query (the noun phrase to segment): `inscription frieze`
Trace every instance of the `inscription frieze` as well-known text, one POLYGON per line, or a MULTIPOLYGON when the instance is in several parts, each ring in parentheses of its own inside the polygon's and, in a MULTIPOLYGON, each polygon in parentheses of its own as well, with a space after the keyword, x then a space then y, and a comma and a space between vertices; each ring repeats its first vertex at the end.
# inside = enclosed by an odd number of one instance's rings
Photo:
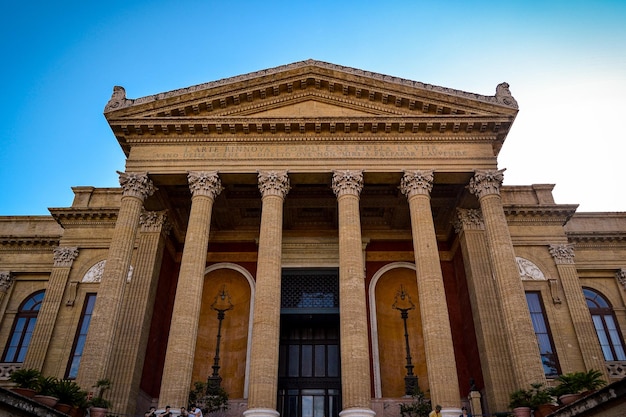
POLYGON ((174 159, 189 160, 198 160, 215 159, 220 160, 247 159, 305 158, 310 159, 361 158, 365 159, 372 158, 397 159, 414 158, 466 158, 476 156, 475 152, 471 152, 459 145, 451 146, 423 144, 295 144, 276 145, 255 144, 229 144, 225 145, 207 145, 167 146, 159 147, 157 151, 150 151, 146 148, 135 148, 135 157, 151 160, 170 160, 174 159))

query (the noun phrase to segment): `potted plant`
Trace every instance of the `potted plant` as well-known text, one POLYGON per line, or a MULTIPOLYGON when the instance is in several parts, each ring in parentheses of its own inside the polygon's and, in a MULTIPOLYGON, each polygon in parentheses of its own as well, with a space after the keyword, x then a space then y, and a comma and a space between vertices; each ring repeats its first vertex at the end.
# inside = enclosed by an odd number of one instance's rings
POLYGON ((603 377, 603 375, 600 371, 592 369, 593 370, 585 371, 573 372, 560 375, 557 378, 558 385, 553 390, 553 395, 557 396, 560 402, 564 405, 570 404, 571 403, 582 397, 583 393, 589 391, 594 391, 607 384, 603 377))
POLYGON ((41 375, 40 371, 30 368, 22 368, 13 371, 10 373, 9 378, 17 386, 12 388, 12 391, 16 392, 21 395, 31 398, 35 395, 41 375))
POLYGON ((105 417, 112 403, 104 398, 104 392, 110 388, 111 384, 110 380, 106 379, 99 379, 93 387, 97 389, 97 395, 91 399, 88 403, 91 417, 105 417))
POLYGON ((215 412, 228 410, 229 405, 228 400, 228 393, 219 384, 212 382, 205 383, 198 381, 194 383, 194 389, 189 392, 189 405, 195 405, 201 409, 204 415, 205 415, 215 412))
POLYGON ((431 403, 430 399, 426 398, 424 393, 418 386, 412 396, 412 403, 399 403, 401 417, 428 417, 431 410, 431 403))
POLYGON ((58 382, 57 378, 50 376, 45 377, 41 375, 38 381, 38 386, 36 395, 33 397, 35 401, 53 408, 57 403, 58 399, 55 395, 55 388, 58 382))
POLYGON ((535 412, 535 417, 537 417, 537 409, 545 404, 549 404, 553 402, 553 398, 551 394, 551 390, 545 387, 543 383, 532 383, 529 389, 519 389, 510 394, 510 400, 509 407, 512 409, 515 416, 524 417, 529 417, 531 413, 531 410, 535 412))
POLYGON ((55 408, 67 414, 71 409, 73 407, 78 407, 86 400, 86 392, 82 390, 80 386, 72 380, 63 379, 57 381, 53 391, 55 396, 58 398, 58 402, 55 408))

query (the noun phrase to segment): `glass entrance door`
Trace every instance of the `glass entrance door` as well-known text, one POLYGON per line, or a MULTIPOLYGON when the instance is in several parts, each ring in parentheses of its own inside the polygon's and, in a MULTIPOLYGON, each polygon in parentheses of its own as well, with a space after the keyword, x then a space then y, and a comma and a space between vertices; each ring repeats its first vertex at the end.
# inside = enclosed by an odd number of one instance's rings
POLYGON ((279 370, 278 412, 284 417, 337 417, 341 408, 341 394, 339 340, 339 322, 337 314, 283 314, 281 318, 281 332, 279 370))

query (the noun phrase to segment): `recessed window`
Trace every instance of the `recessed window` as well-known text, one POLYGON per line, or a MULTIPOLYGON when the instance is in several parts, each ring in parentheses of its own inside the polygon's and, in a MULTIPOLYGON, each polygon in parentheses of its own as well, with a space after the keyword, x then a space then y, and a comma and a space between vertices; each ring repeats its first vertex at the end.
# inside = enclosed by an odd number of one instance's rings
POLYGON ((35 326, 38 314, 45 292, 44 290, 31 294, 21 305, 18 310, 9 339, 8 345, 6 346, 2 361, 8 363, 23 363, 35 326))
POLYGON ((560 368, 554 347, 548 322, 545 313, 544 307, 539 292, 526 292, 526 298, 533 326, 537 338, 542 364, 546 377, 556 377, 560 372, 560 368))
POLYGON ((66 373, 66 379, 75 379, 77 376, 80 363, 84 349, 86 339, 96 299, 96 294, 90 293, 86 295, 86 297, 74 342, 70 359, 66 373))
POLYGON ((585 288, 583 291, 585 295, 588 308, 591 314, 595 329, 606 361, 621 361, 626 360, 622 336, 616 323, 614 312, 608 301, 599 293, 591 289, 585 288))

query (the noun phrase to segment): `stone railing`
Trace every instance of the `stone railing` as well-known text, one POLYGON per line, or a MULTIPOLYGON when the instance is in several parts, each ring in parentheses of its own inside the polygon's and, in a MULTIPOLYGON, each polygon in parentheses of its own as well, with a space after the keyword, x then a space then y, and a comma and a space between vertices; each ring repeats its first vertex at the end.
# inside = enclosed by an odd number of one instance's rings
POLYGON ((626 377, 626 361, 607 361, 605 362, 609 375, 610 379, 614 379, 618 380, 626 377))
POLYGON ((22 363, 0 363, 0 381, 8 381, 10 373, 22 367, 22 363))

